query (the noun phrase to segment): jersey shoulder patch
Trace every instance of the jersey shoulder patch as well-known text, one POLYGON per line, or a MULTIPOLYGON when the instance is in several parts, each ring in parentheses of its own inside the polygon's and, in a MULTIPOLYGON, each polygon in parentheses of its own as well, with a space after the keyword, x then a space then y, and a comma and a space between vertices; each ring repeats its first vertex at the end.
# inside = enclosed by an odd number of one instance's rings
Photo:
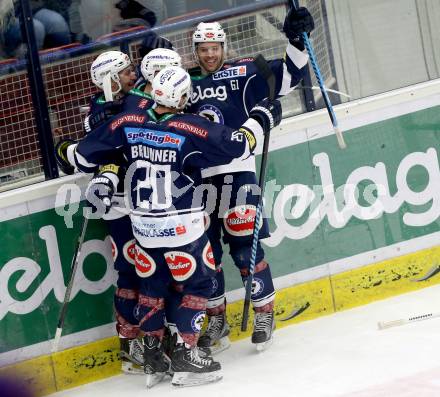
POLYGON ((127 112, 119 115, 112 121, 110 125, 110 129, 112 132, 123 125, 127 124, 142 125, 146 121, 147 117, 148 116, 137 113, 131 113, 127 112))
POLYGON ((208 135, 208 130, 200 125, 203 124, 204 119, 196 117, 191 117, 193 118, 188 118, 179 120, 178 118, 174 118, 166 123, 168 127, 173 127, 178 130, 183 131, 192 135, 202 138, 206 139, 208 135))
POLYGON ((212 75, 212 80, 220 80, 236 78, 241 77, 245 77, 247 74, 247 65, 243 64, 236 64, 232 65, 225 65, 224 68, 217 72, 213 74, 212 75))
MULTIPOLYGON (((152 98, 150 94, 143 91, 143 89, 138 88, 134 88, 130 90, 128 94, 135 95, 133 96, 138 96, 149 99, 153 99, 152 98)), ((143 87, 145 87, 144 85, 143 87)))
POLYGON ((255 59, 252 57, 246 57, 248 58, 243 58, 238 60, 238 61, 235 62, 236 64, 241 63, 254 62, 255 59))

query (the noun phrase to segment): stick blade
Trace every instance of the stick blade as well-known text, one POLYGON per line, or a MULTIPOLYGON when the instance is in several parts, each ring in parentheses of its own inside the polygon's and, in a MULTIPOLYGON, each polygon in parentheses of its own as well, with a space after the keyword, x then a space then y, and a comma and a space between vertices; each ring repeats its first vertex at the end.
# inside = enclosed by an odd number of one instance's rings
POLYGON ((56 353, 58 350, 60 340, 62 331, 62 328, 60 327, 58 327, 56 331, 52 346, 51 353, 56 353))
POLYGON ((334 129, 340 149, 346 149, 347 147, 347 146, 344 139, 342 132, 339 128, 340 127, 334 127, 334 129))
POLYGON ((306 302, 306 303, 298 308, 295 308, 289 315, 284 318, 280 319, 280 321, 287 321, 292 319, 296 317, 306 310, 310 307, 310 303, 308 302, 306 302))

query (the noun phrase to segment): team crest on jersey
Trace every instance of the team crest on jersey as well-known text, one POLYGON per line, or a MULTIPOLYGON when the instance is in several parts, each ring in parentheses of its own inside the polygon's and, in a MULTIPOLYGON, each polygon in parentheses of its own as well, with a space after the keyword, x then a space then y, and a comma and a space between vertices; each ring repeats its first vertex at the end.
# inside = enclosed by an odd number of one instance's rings
POLYGON ((204 311, 200 311, 194 315, 191 321, 191 326, 194 332, 196 333, 200 333, 201 330, 204 322, 205 317, 205 313, 204 311))
POLYGON ((147 254, 143 249, 136 245, 135 252, 136 250, 135 257, 135 266, 136 272, 139 277, 145 278, 149 277, 154 274, 156 268, 156 264, 152 257, 147 254))
POLYGON ((215 270, 215 262, 212 247, 210 243, 208 242, 205 246, 203 250, 202 257, 204 262, 206 266, 213 270, 215 270))
POLYGON ((222 112, 215 106, 207 104, 205 104, 198 109, 198 114, 206 118, 211 121, 215 122, 219 124, 224 124, 224 118, 222 112))
POLYGON ((254 276, 252 284, 252 287, 251 292, 252 298, 256 298, 261 295, 264 290, 264 284, 263 280, 254 276))
POLYGON ((165 254, 165 259, 173 277, 175 281, 181 282, 187 280, 195 272, 196 268, 196 262, 195 258, 191 255, 187 253, 180 251, 170 251, 165 254))
POLYGON ((256 213, 256 207, 253 205, 244 205, 235 207, 227 211, 223 220, 226 231, 233 236, 245 236, 252 235, 253 231, 256 213))
POLYGON ((225 69, 215 73, 212 78, 214 80, 218 80, 234 78, 239 77, 246 76, 247 72, 247 68, 245 64, 241 66, 231 67, 232 68, 225 69))
POLYGON ((126 242, 123 247, 123 254, 126 261, 134 265, 135 265, 136 246, 135 242, 136 243, 135 239, 133 239, 126 242))

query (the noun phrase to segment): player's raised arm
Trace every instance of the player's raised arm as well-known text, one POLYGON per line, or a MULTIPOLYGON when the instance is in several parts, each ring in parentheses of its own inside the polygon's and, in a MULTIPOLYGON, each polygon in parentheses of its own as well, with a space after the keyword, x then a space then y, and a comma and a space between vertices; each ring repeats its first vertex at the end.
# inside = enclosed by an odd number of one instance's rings
POLYGON ((284 96, 291 92, 294 87, 299 84, 306 74, 309 57, 304 45, 303 36, 303 31, 309 35, 314 29, 314 21, 312 16, 305 6, 298 9, 290 9, 284 21, 283 30, 289 41, 287 45, 285 55, 282 60, 274 60, 269 63, 276 79, 276 84, 275 91, 278 96, 284 96))

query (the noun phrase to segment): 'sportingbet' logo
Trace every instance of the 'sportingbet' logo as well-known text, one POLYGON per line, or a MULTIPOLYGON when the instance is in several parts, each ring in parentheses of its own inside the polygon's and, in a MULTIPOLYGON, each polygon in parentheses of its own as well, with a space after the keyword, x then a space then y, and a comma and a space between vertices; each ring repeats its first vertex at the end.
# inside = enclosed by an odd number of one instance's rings
POLYGON ((125 131, 127 138, 128 143, 132 144, 137 143, 142 143, 150 146, 154 146, 162 148, 167 147, 180 149, 183 144, 186 137, 168 132, 151 130, 142 128, 126 128, 125 131))

